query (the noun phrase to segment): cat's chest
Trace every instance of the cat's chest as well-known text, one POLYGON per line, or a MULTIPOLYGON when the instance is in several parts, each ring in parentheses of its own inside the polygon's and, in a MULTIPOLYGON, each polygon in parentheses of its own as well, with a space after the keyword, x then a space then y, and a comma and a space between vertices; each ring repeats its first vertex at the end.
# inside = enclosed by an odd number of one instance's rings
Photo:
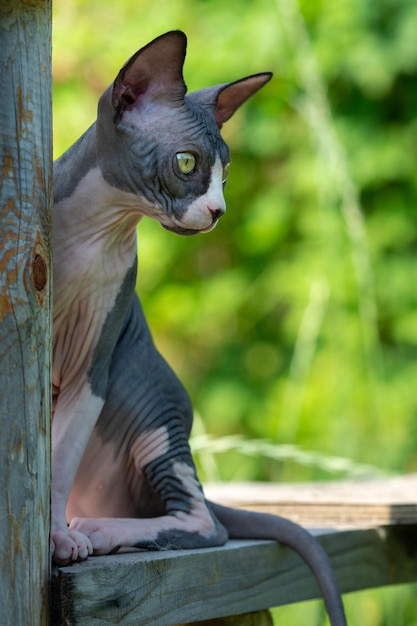
POLYGON ((88 267, 78 274, 72 269, 65 283, 65 289, 58 283, 54 297, 53 332, 53 381, 56 388, 60 390, 75 384, 78 386, 84 384, 91 371, 101 367, 102 363, 107 362, 110 358, 134 288, 136 264, 135 254, 132 249, 132 254, 122 262, 115 257, 110 265, 101 255, 94 259, 88 257, 88 267), (104 270, 107 265, 110 271, 104 270))
POLYGON ((110 202, 101 201, 101 207, 95 203, 93 189, 89 197, 82 185, 80 190, 71 197, 57 204, 55 208, 54 255, 53 357, 53 380, 55 389, 62 391, 65 387, 84 384, 98 354, 101 361, 114 346, 134 287, 134 275, 136 271, 136 225, 139 217, 129 212, 112 212, 110 202), (110 318, 113 324, 105 324, 110 318))

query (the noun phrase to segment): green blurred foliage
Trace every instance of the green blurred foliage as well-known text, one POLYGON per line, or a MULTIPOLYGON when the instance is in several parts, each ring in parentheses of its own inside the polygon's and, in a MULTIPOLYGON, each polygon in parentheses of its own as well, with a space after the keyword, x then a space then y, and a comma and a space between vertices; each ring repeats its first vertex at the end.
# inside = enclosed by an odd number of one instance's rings
MULTIPOLYGON (((262 454, 243 455, 236 446, 218 456, 208 447, 196 455, 204 479, 315 480, 343 477, 356 467, 373 466, 375 473, 417 471, 417 397, 414 386, 417 374, 416 259, 417 231, 415 227, 417 134, 417 4, 412 0, 260 0, 244 3, 239 0, 120 1, 108 5, 96 0, 54 0, 54 136, 56 157, 94 121, 98 96, 112 80, 126 59, 154 36, 179 27, 190 37, 184 77, 191 90, 266 70, 274 71, 274 80, 240 110, 223 130, 233 158, 226 194, 229 211, 211 234, 185 239, 163 231, 158 224, 146 219, 139 224, 139 292, 157 344, 189 390, 197 413, 195 434, 222 438, 239 433, 247 439, 265 439, 277 445, 293 444, 295 449, 311 451, 313 461, 262 454), (349 464, 324 462, 337 457, 348 459, 349 464)), ((347 601, 352 625, 417 626, 417 609, 409 589, 357 594, 347 601)), ((310 605, 276 610, 281 623, 304 624, 310 605)), ((318 607, 317 624, 324 623, 318 607)))

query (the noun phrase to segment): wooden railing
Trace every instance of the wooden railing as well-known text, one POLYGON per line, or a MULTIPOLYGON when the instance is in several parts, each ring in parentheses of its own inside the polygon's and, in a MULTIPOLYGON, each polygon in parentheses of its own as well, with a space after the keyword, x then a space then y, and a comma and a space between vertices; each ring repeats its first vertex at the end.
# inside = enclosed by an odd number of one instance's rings
MULTIPOLYGON (((162 625, 190 623, 235 624, 261 626, 271 623, 268 608, 320 597, 316 584, 307 567, 291 549, 269 541, 230 541, 224 547, 200 550, 128 553, 92 558, 86 562, 56 569, 53 576, 54 624, 85 626, 117 624, 121 626, 162 625)), ((316 528, 313 532, 329 554, 343 593, 417 580, 417 475, 408 477, 367 482, 349 482, 303 485, 231 485, 209 486, 206 490, 210 497, 235 506, 283 514, 307 526, 316 528)))

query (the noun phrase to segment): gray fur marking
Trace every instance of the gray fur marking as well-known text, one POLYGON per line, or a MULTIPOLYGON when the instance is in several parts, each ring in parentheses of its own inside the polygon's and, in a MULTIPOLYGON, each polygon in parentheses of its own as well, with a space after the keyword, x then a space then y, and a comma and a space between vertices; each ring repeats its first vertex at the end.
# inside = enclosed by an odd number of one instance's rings
POLYGON ((95 153, 95 132, 96 123, 95 122, 61 157, 54 162, 54 204, 71 197, 79 183, 84 177, 95 165, 95 160, 91 158, 95 153))
POLYGON ((137 259, 128 271, 119 291, 117 295, 115 303, 111 311, 108 313, 104 322, 98 342, 94 350, 92 364, 88 373, 88 377, 93 394, 104 399, 107 395, 109 370, 113 352, 117 339, 118 331, 121 327, 134 291, 137 272, 137 259))

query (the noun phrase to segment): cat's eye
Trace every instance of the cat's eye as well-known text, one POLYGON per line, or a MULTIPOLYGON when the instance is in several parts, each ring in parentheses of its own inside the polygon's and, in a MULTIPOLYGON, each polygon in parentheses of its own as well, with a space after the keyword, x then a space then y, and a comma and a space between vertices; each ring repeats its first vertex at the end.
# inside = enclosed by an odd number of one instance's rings
POLYGON ((225 165, 224 164, 222 171, 222 184, 224 185, 226 182, 228 176, 229 168, 229 163, 225 165))
POLYGON ((196 165, 196 158, 192 153, 188 152, 180 152, 176 154, 177 163, 179 170, 184 174, 191 174, 194 172, 196 165))

